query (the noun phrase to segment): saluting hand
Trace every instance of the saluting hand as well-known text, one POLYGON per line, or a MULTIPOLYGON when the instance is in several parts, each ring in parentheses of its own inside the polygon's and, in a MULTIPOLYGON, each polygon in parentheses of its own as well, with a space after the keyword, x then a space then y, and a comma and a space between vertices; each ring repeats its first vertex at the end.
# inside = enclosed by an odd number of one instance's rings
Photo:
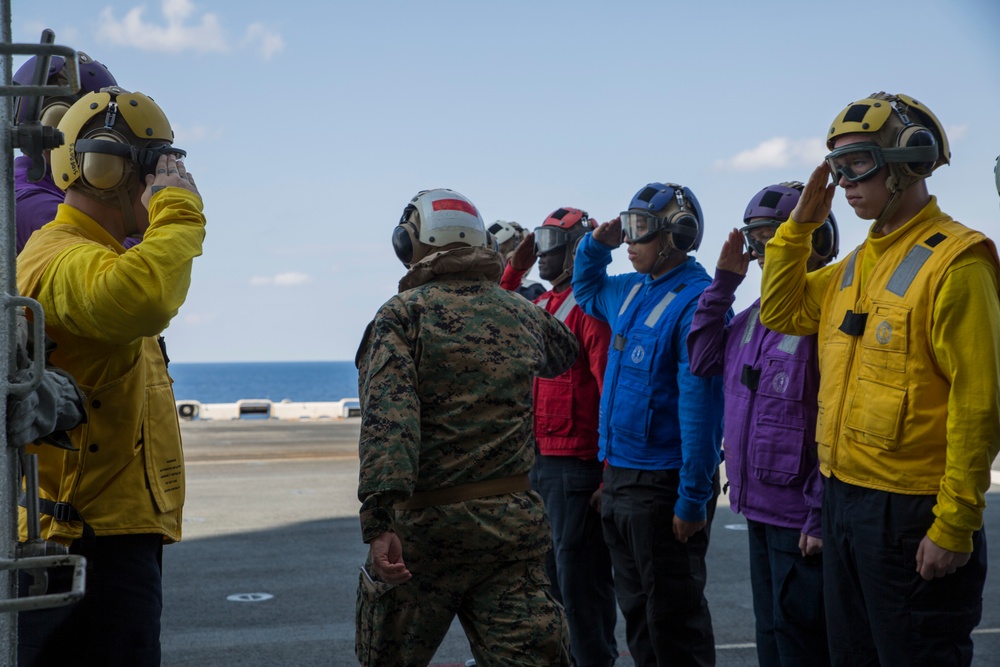
POLYGON ((622 226, 620 216, 601 224, 592 232, 594 240, 612 248, 617 248, 623 243, 622 234, 622 226))
POLYGON ((530 270, 536 261, 536 256, 534 250, 534 232, 525 235, 525 236, 515 249, 512 255, 509 263, 516 271, 526 272, 530 270))
POLYGON ((797 223, 814 224, 822 223, 829 216, 836 187, 836 183, 829 183, 831 173, 825 162, 815 168, 806 184, 798 202, 791 214, 791 218, 797 223))
POLYGON ((200 196, 192 174, 187 171, 183 162, 176 155, 168 154, 161 154, 158 159, 154 174, 148 174, 145 178, 146 188, 141 197, 141 201, 147 209, 152 195, 167 187, 179 187, 190 191, 200 196))
POLYGON ((734 228, 729 234, 727 239, 723 245, 717 265, 718 269, 729 271, 744 276, 746 275, 751 257, 749 253, 745 251, 743 234, 734 228))

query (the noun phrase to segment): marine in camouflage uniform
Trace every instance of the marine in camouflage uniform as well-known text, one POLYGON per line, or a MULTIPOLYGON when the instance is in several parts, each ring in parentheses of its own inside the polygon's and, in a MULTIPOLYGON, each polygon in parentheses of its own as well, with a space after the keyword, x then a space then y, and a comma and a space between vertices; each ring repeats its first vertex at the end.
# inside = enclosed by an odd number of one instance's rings
POLYGON ((389 531, 398 536, 410 580, 394 585, 380 581, 371 553, 359 578, 356 651, 362 666, 428 665, 457 613, 479 665, 569 665, 569 635, 562 609, 549 593, 550 583, 544 569, 544 556, 550 545, 550 528, 539 495, 526 490, 404 510, 397 506, 431 492, 526 476, 533 465, 532 385, 534 376, 556 377, 570 368, 579 350, 573 332, 543 310, 498 285, 503 268, 502 257, 486 247, 468 246, 447 248, 414 262, 400 284, 400 293, 384 304, 367 330, 357 355, 362 413, 359 492, 362 535, 367 544, 389 531))

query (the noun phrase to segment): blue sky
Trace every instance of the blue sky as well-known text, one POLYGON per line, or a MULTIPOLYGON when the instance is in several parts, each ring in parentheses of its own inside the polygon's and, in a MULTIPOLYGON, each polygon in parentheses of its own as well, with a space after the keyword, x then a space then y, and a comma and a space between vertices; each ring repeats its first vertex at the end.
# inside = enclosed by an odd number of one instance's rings
MULTIPOLYGON (((740 225, 747 201, 764 185, 805 178, 826 153, 822 143, 827 124, 848 103, 880 90, 912 95, 932 108, 949 133, 954 163, 935 172, 928 185, 950 215, 999 239, 998 200, 992 169, 1000 149, 1000 48, 995 41, 1000 5, 993 0, 840 3, 715 1, 407 1, 113 0, 95 3, 13 0, 13 35, 16 42, 35 42, 45 26, 56 31, 57 42, 86 52, 109 67, 123 87, 151 95, 167 113, 205 199, 208 230, 203 256, 196 260, 189 299, 165 333, 173 361, 352 360, 363 329, 404 273, 388 242, 403 207, 419 189, 448 186, 475 201, 487 223, 503 218, 533 228, 558 206, 582 207, 601 221, 613 218, 648 181, 672 181, 691 187, 705 209, 706 233, 696 257, 711 273, 727 231, 740 225)), ((861 241, 869 223, 857 219, 839 192, 833 208, 840 223, 842 256, 861 241)), ((741 310, 758 297, 759 271, 753 266, 735 304, 741 310)), ((612 265, 612 273, 631 270, 622 249, 612 265)))

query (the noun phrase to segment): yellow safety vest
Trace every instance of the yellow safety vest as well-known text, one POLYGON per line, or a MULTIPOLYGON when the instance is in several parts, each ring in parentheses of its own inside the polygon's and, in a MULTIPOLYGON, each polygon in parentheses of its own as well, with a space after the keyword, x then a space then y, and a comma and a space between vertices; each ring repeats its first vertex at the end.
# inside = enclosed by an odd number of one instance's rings
POLYGON ((930 340, 935 297, 949 266, 964 250, 985 241, 996 261, 996 248, 984 235, 951 220, 945 215, 914 225, 877 260, 864 286, 860 286, 864 244, 836 267, 824 295, 819 333, 821 379, 818 401, 817 442, 822 473, 859 486, 905 494, 937 495, 945 465, 947 442, 946 422, 950 383, 936 366, 930 340))

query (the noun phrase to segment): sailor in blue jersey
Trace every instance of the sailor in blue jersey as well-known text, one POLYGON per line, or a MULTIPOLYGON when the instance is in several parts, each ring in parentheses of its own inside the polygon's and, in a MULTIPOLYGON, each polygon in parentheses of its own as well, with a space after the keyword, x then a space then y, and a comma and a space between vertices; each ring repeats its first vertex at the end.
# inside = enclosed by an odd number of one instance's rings
POLYGON ((714 635, 704 589, 706 581, 705 557, 718 494, 723 406, 722 384, 719 378, 697 378, 689 370, 686 340, 700 293, 712 282, 708 274, 688 253, 698 248, 704 227, 701 208, 690 189, 674 184, 650 183, 634 196, 627 211, 583 239, 577 251, 572 286, 582 310, 611 324, 612 335, 601 403, 599 457, 606 462, 602 500, 602 521, 615 572, 616 596, 625 618, 628 645, 636 666, 675 665, 715 665, 714 635), (609 276, 606 269, 613 250, 621 245, 624 237, 635 273, 609 276))

